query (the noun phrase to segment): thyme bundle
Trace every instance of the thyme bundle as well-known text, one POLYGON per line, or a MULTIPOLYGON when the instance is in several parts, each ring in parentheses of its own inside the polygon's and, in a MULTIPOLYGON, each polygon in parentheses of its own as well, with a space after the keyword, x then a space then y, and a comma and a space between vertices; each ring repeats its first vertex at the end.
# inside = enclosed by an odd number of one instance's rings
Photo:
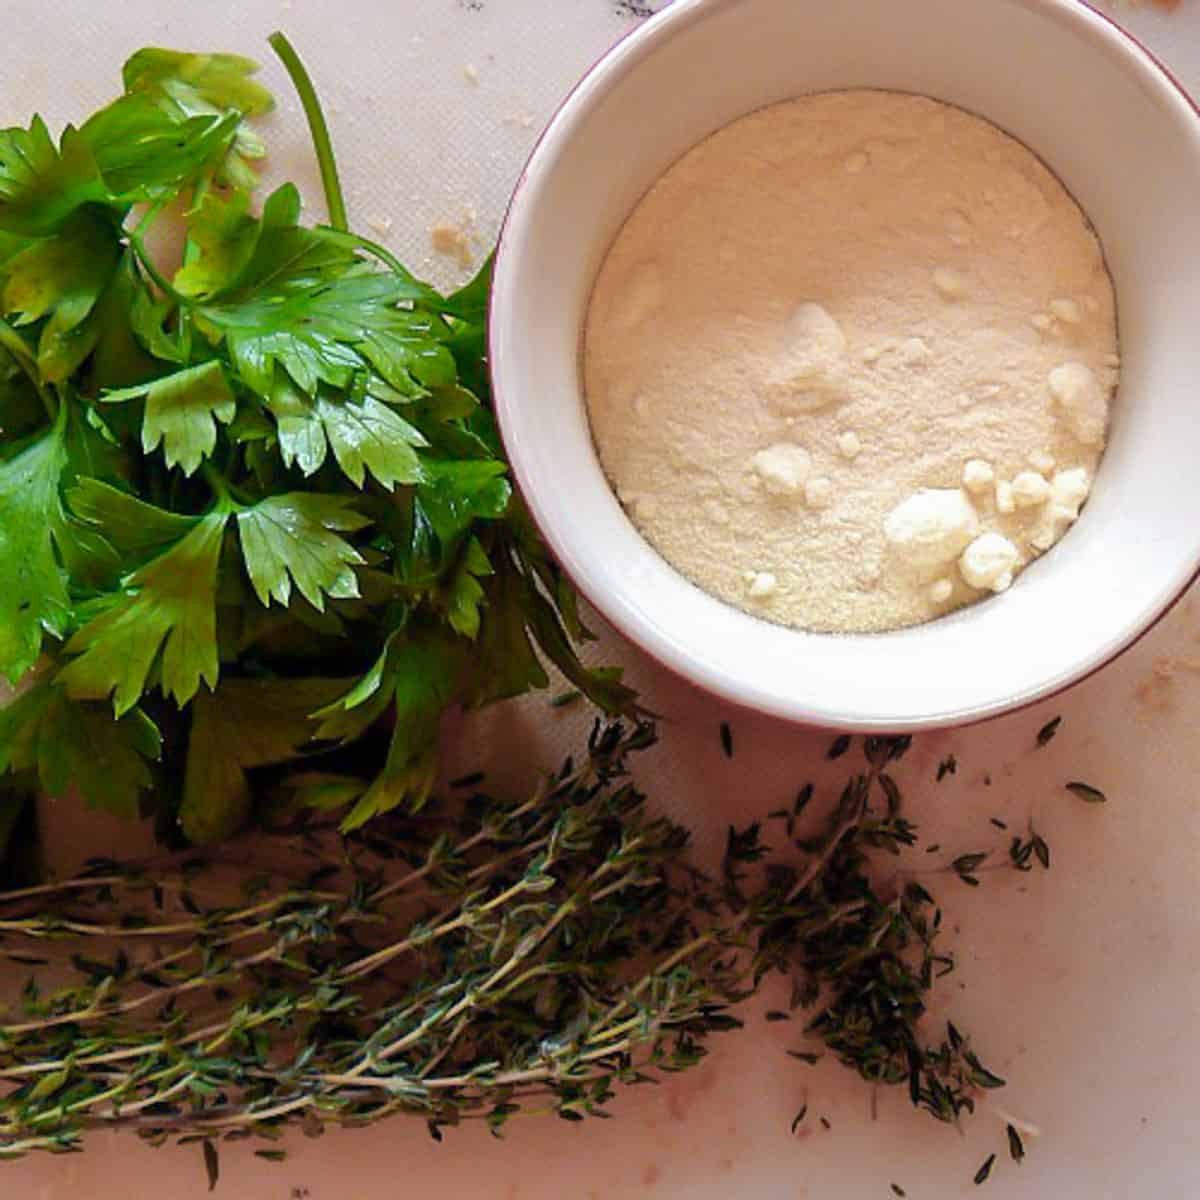
POLYGON ((604 1114, 618 1089, 692 1067, 705 1057, 712 1036, 741 1026, 733 1007, 778 972, 791 977, 791 1008, 808 1012, 808 1034, 872 1084, 906 1085, 913 1101, 943 1121, 959 1121, 980 1090, 1001 1085, 955 1028, 930 1046, 919 1029, 929 992, 953 961, 936 947, 941 913, 922 885, 879 886, 872 861, 916 840, 888 766, 907 749, 908 739, 867 739, 865 769, 852 777, 815 835, 795 836, 811 787, 782 815, 796 861, 776 861, 756 825, 730 832, 720 873, 709 879, 689 862, 685 829, 652 813, 629 773, 629 756, 655 741, 651 724, 595 726, 585 754, 518 803, 466 788, 415 817, 387 819, 344 838, 320 828, 253 844, 254 863, 286 858, 248 878, 244 861, 176 859, 170 869, 95 861, 78 878, 0 894, 0 959, 26 978, 0 1023, 0 1157, 75 1150, 93 1128, 128 1129, 153 1142, 200 1140, 211 1164, 218 1141, 277 1137, 291 1124, 314 1136, 330 1125, 359 1126, 400 1113, 425 1119, 433 1136, 467 1119, 484 1120, 496 1134, 518 1113, 542 1111, 572 1122, 604 1114), (228 884, 240 877, 243 894, 231 903, 228 884))

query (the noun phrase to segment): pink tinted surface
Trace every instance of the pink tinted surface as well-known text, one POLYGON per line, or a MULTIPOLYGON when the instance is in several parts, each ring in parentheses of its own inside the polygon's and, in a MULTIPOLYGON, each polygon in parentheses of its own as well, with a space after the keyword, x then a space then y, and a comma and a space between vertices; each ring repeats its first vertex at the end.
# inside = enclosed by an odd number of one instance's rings
MULTIPOLYGON (((749 1024, 696 1073, 621 1098, 614 1121, 574 1127, 539 1119, 515 1125, 503 1144, 474 1129, 453 1133, 438 1147, 417 1123, 289 1141, 283 1166, 259 1161, 244 1144, 224 1151, 218 1195, 243 1200, 381 1200, 426 1194, 518 1200, 583 1200, 644 1196, 696 1200, 742 1195, 774 1200, 890 1197, 890 1182, 925 1200, 978 1195, 970 1177, 989 1152, 1001 1153, 987 1196, 1102 1200, 1200 1195, 1200 1158, 1190 1126, 1200 1098, 1200 920, 1193 892, 1200 865, 1200 808, 1192 799, 1200 768, 1200 612, 1195 591, 1133 651, 1065 696, 998 722, 919 740, 904 769, 916 817, 944 856, 1005 842, 991 816, 1021 828, 1032 812, 1055 854, 1052 872, 1019 878, 997 873, 977 891, 933 875, 949 912, 961 968, 940 994, 935 1013, 973 1030, 983 1059, 1011 1081, 994 1103, 1040 1128, 1020 1169, 1004 1155, 1004 1117, 987 1107, 961 1137, 912 1112, 903 1096, 881 1093, 874 1121, 868 1092, 830 1063, 807 1069, 782 1054, 802 1041, 796 1027, 761 1020, 775 996, 747 1012, 749 1024), (1103 809, 1081 805, 1061 785, 1078 776, 1105 789, 1112 801, 1103 809), (1060 713, 1063 731, 1046 750, 1032 751, 1036 730, 1060 713), (959 773, 935 786, 936 763, 954 752, 959 773), (796 1138, 788 1133, 792 1114, 807 1101, 810 1116, 796 1138)), ((265 35, 285 27, 309 63, 328 106, 355 221, 423 272, 450 283, 458 268, 431 254, 428 229, 443 220, 463 227, 482 251, 494 237, 505 200, 537 132, 580 73, 632 22, 615 0, 485 0, 481 6, 452 0, 256 1, 202 5, 146 0, 100 5, 79 0, 12 0, 5 6, 6 64, 0 83, 5 121, 23 121, 37 108, 53 126, 89 111, 112 93, 123 57, 146 42, 266 56, 265 35)), ((680 683, 608 637, 598 655, 627 662, 653 708, 666 715, 663 745, 640 766, 641 780, 666 810, 695 827, 699 854, 711 855, 728 823, 757 816, 788 798, 821 759, 829 738, 732 710, 680 683), (721 720, 732 724, 737 753, 726 761, 717 738, 721 720)), ((17 1200, 190 1200, 207 1194, 198 1150, 151 1151, 133 1141, 96 1137, 82 1156, 0 1166, 0 1196, 17 1200)), ((579 719, 533 702, 488 713, 458 734, 460 760, 518 784, 577 741, 579 719)), ((1113 10, 1193 89, 1200 83, 1200 10, 1187 3, 1169 16, 1143 8, 1113 10)), ((268 80, 284 100, 268 131, 275 175, 299 180, 316 205, 317 191, 300 113, 274 65, 268 80)), ((98 820, 79 834, 80 852, 130 847, 130 831, 98 820)), ((47 805, 47 825, 63 839, 80 827, 73 807, 47 805)))

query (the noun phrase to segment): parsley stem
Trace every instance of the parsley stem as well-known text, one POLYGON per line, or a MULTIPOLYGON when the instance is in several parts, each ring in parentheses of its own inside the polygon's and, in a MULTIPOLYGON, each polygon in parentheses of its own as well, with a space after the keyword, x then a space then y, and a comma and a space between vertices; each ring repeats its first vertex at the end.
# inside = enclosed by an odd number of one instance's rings
POLYGON ((59 415, 42 380, 34 352, 16 330, 6 321, 0 318, 0 348, 6 350, 32 383, 40 398, 50 420, 55 423, 59 415))
POLYGON ((179 293, 159 270, 147 250, 143 239, 138 231, 130 231, 127 236, 138 262, 161 292, 183 309, 190 307, 192 303, 188 298, 179 293))
POLYGON ((417 300, 441 312, 446 301, 434 288, 418 279, 399 260, 394 254, 378 243, 355 233, 330 227, 321 227, 322 231, 331 241, 357 250, 361 250, 375 257, 391 270, 398 278, 412 290, 412 294, 402 298, 417 300))
POLYGON ((234 511, 239 507, 231 492, 231 486, 221 473, 210 463, 206 462, 201 465, 202 474, 216 497, 218 508, 224 511, 234 511))
POLYGON ((305 66, 285 35, 277 31, 268 38, 269 43, 285 67, 297 92, 307 119, 317 158, 331 227, 345 233, 349 228, 347 214, 328 127, 314 86, 305 66))

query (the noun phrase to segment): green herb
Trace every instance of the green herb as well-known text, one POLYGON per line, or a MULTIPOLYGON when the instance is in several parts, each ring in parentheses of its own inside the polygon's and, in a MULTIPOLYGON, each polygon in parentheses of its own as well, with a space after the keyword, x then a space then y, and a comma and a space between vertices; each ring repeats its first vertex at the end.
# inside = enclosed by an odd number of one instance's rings
POLYGON ((996 1154, 992 1153, 983 1163, 974 1176, 973 1181, 976 1186, 980 1186, 988 1180, 992 1172, 993 1167, 996 1160, 996 1154))
POLYGON ((840 758, 848 752, 852 742, 852 737, 847 734, 837 736, 829 748, 826 756, 828 760, 832 761, 840 758))
POLYGON ((75 1148, 92 1129, 132 1129, 153 1142, 272 1135, 293 1122, 312 1135, 329 1123, 365 1124, 398 1113, 425 1120, 433 1137, 470 1118, 499 1134, 517 1113, 548 1109, 569 1122, 604 1115, 615 1090, 700 1063, 713 1037, 741 1026, 732 1008, 777 971, 791 976, 793 1010, 804 1009, 806 1033, 870 1084, 906 1087, 915 1105, 950 1123, 973 1111, 976 1093, 1002 1085, 954 1025, 932 1046, 921 1035, 930 993, 954 961, 937 948, 942 913, 924 887, 911 881, 898 895, 873 883, 873 857, 913 835, 877 765, 851 779, 798 859, 774 859, 755 825, 731 831, 719 878, 709 881, 687 859, 687 832, 653 813, 629 778, 627 757, 654 742, 652 726, 595 728, 583 763, 553 774, 530 798, 515 802, 464 790, 430 804, 419 820, 388 820, 342 837, 310 815, 296 828, 295 792, 339 789, 345 780, 328 772, 280 775, 275 800, 289 837, 253 856, 265 868, 243 883, 244 900, 230 902, 230 872, 193 856, 139 866, 98 860, 79 878, 0 894, 0 958, 29 971, 21 996, 0 1032, 0 1156, 75 1148))
POLYGON ((951 864, 951 868, 965 884, 975 887, 980 885, 976 872, 989 856, 987 852, 960 855, 951 864))
POLYGON ((942 759, 938 766, 936 776, 937 782, 941 782, 947 775, 953 775, 957 773, 958 763, 955 755, 951 754, 942 759))
POLYGON ((1056 716, 1042 727, 1039 731, 1036 738, 1036 746, 1039 748, 1045 747, 1048 743, 1054 739, 1062 723, 1063 718, 1060 716, 1056 716))
POLYGON ((728 722, 722 722, 720 726, 720 739, 723 753, 728 758, 732 758, 734 751, 733 736, 731 727, 728 722))
POLYGON ((904 1189, 895 1183, 891 1183, 890 1188, 893 1194, 903 1200, 907 1194, 904 1189))
POLYGON ((266 150, 249 122, 273 106, 245 58, 142 49, 124 65, 124 94, 55 141, 42 121, 0 131, 0 579, 0 676, 26 689, 0 716, 0 773, 31 774, 53 795, 74 783, 89 804, 127 815, 154 813, 162 830, 207 843, 263 816, 252 771, 336 774, 347 746, 387 742, 371 779, 297 795, 343 811, 347 829, 393 808, 420 809, 431 792, 440 714, 453 706, 476 707, 547 685, 546 659, 606 712, 631 711, 634 696, 611 671, 586 670, 573 645, 587 637, 570 590, 511 490, 487 396, 484 326, 490 269, 449 297, 413 277, 386 250, 350 232, 327 127, 309 77, 284 37, 270 39, 294 81, 311 129, 331 225, 304 225, 299 192, 288 183, 257 204, 253 164, 266 150), (285 720, 244 702, 251 684, 294 698, 285 720), (183 238, 178 262, 150 254, 149 240, 174 226, 183 238))
POLYGON ((1012 1124, 1007 1124, 1006 1129, 1010 1155, 1013 1161, 1019 1163, 1025 1159, 1025 1150, 1023 1141, 1018 1131, 1012 1124))
POLYGON ((220 1166, 218 1150, 214 1142, 206 1137, 202 1143, 203 1159, 206 1171, 209 1191, 215 1191, 220 1178, 220 1166))
POLYGON ((1107 803, 1107 796, 1100 790, 1086 783, 1076 781, 1066 784, 1067 790, 1087 803, 1098 804, 1107 803))

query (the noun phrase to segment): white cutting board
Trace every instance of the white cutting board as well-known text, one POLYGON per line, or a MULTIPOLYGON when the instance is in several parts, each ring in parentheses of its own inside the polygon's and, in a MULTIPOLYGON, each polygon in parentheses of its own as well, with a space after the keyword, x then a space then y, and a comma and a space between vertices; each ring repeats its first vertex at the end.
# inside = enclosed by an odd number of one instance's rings
MULTIPOLYGON (((1193 890, 1200 877, 1200 736, 1200 621, 1195 594, 1120 662, 1043 708, 958 733, 920 739, 905 768, 916 817, 949 854, 1003 842, 990 817, 1022 822, 1033 808, 1055 855, 1049 874, 989 876, 976 892, 944 876, 933 877, 953 922, 960 969, 942 990, 935 1010, 973 1032, 983 1060, 1011 1081, 994 1102, 1040 1129, 1021 1168, 1006 1159, 1003 1118, 985 1109, 961 1136, 912 1111, 902 1094, 881 1093, 874 1120, 866 1089, 831 1063, 808 1069, 782 1054, 800 1038, 791 1025, 765 1025, 759 1008, 698 1072, 620 1100, 617 1120, 573 1126, 540 1119, 514 1125, 503 1144, 477 1129, 450 1133, 440 1147, 414 1122, 291 1142, 281 1167, 253 1158, 253 1144, 224 1150, 219 1195, 236 1200, 386 1200, 423 1196, 509 1200, 619 1200, 624 1197, 888 1200, 894 1181, 914 1200, 975 1196, 1037 1200, 1187 1200, 1200 1195, 1200 912, 1193 890), (1093 809, 1064 794, 1061 783, 1080 775, 1109 793, 1109 806, 1093 809), (1057 712, 1065 723, 1050 748, 1031 753, 1035 732, 1057 712), (990 1151, 1000 1152, 993 1179, 980 1191, 970 1179, 990 1151), (935 765, 952 750, 962 764, 957 775, 935 786, 935 765), (810 1115, 798 1138, 787 1127, 803 1101, 810 1115)), ((460 269, 430 252, 429 227, 445 221, 466 228, 480 250, 490 244, 521 164, 558 100, 613 39, 637 21, 618 0, 4 0, 0 121, 22 123, 38 108, 53 126, 88 112, 113 94, 122 58, 142 43, 231 50, 267 59, 266 34, 286 28, 310 66, 329 110, 354 220, 394 247, 416 269, 448 284, 460 269)), ((721 707, 608 639, 602 651, 627 662, 653 708, 665 714, 664 743, 641 773, 650 791, 711 850, 726 823, 765 813, 808 777, 829 739, 721 707), (730 720, 737 743, 732 763, 720 754, 718 723, 730 720)), ((95 1137, 84 1155, 0 1166, 0 1197, 22 1200, 190 1200, 207 1194, 198 1149, 152 1151, 131 1139, 95 1137)), ((495 711, 472 727, 464 759, 528 779, 530 763, 550 764, 574 736, 570 716, 549 716, 541 703, 495 711)), ((1200 93, 1200 2, 1186 0, 1174 14, 1123 7, 1115 13, 1200 93)), ((271 64, 266 80, 284 100, 269 132, 275 175, 297 179, 318 204, 306 132, 281 70, 271 64)), ((104 837, 129 851, 130 831, 98 821, 80 836, 80 852, 92 852, 104 837)), ((47 808, 56 836, 81 828, 75 808, 47 808)))

